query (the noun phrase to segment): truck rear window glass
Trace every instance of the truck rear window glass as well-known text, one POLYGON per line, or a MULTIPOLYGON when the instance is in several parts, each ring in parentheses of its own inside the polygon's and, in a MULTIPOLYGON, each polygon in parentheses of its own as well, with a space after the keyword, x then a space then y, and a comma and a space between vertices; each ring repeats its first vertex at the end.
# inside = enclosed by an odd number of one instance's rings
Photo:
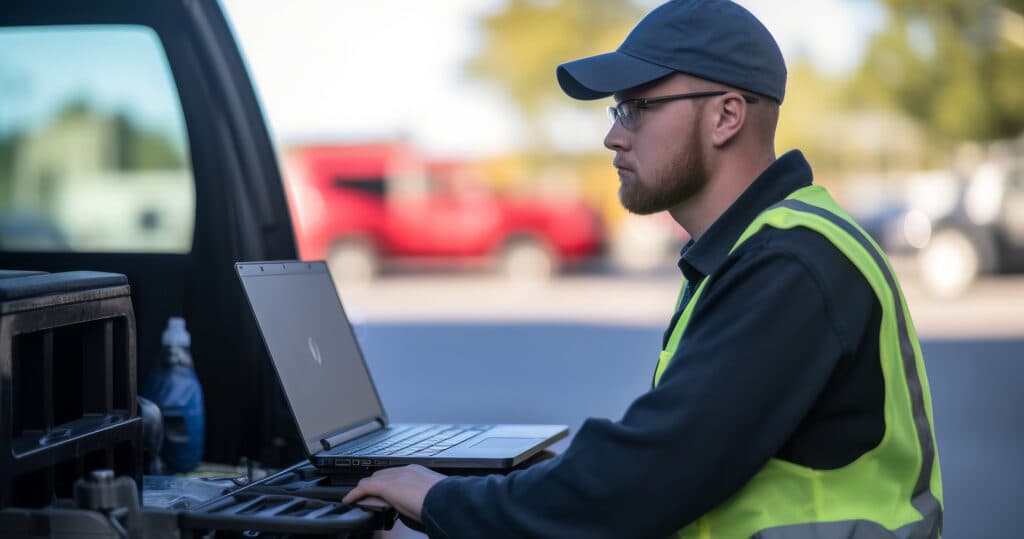
POLYGON ((161 43, 153 30, 142 26, 108 25, 100 26, 0 27, 0 251, 186 253, 191 250, 195 216, 195 188, 185 123, 176 87, 161 43))

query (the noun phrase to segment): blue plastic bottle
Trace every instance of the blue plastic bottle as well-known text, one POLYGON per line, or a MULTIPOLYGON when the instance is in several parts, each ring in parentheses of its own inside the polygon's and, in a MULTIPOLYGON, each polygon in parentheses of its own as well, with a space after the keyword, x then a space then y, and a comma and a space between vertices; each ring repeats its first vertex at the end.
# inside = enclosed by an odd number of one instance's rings
POLYGON ((160 454, 169 472, 189 472, 197 466, 203 456, 205 431, 204 402, 201 386, 194 370, 190 350, 191 338, 185 327, 185 319, 171 316, 162 337, 163 351, 159 367, 145 380, 141 394, 158 405, 163 416, 164 432, 163 447, 160 454))

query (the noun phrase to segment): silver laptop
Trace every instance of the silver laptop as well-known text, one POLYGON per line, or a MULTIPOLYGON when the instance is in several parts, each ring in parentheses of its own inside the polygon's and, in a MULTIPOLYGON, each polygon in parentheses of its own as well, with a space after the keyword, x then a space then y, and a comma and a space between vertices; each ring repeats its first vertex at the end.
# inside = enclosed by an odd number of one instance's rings
POLYGON ((323 262, 274 261, 237 263, 236 269, 280 381, 309 458, 315 466, 325 471, 346 472, 416 463, 432 468, 498 470, 513 468, 568 434, 568 427, 563 425, 470 425, 390 424, 327 268, 323 262))

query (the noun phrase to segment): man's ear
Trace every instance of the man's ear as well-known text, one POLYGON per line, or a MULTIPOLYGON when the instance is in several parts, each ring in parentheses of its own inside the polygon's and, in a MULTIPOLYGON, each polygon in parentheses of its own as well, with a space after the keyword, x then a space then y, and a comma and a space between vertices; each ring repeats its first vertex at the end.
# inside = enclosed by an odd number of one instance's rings
POLYGON ((711 141, 714 147, 726 146, 735 139, 745 123, 747 105, 743 97, 739 93, 731 92, 721 97, 717 102, 714 118, 715 122, 712 133, 711 141))

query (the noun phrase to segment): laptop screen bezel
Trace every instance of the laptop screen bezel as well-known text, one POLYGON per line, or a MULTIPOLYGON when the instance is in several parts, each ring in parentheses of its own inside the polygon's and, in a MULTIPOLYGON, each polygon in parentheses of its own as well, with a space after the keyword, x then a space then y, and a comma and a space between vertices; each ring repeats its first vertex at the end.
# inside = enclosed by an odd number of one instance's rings
POLYGON ((283 393, 297 433, 303 440, 308 457, 324 449, 322 440, 331 439, 346 431, 358 429, 360 435, 382 428, 388 424, 388 417, 362 350, 362 346, 355 333, 342 304, 328 266, 324 261, 277 260, 271 261, 235 262, 235 268, 251 313, 259 329, 260 336, 283 393), (357 355, 365 370, 370 383, 376 407, 380 412, 380 416, 371 415, 348 424, 344 424, 325 432, 306 438, 302 432, 301 424, 282 381, 281 374, 266 337, 262 323, 245 284, 246 277, 257 278, 261 275, 280 275, 294 273, 323 273, 330 282, 331 289, 335 291, 335 299, 345 321, 345 325, 355 345, 357 355), (358 428, 376 422, 378 427, 372 429, 358 428))

